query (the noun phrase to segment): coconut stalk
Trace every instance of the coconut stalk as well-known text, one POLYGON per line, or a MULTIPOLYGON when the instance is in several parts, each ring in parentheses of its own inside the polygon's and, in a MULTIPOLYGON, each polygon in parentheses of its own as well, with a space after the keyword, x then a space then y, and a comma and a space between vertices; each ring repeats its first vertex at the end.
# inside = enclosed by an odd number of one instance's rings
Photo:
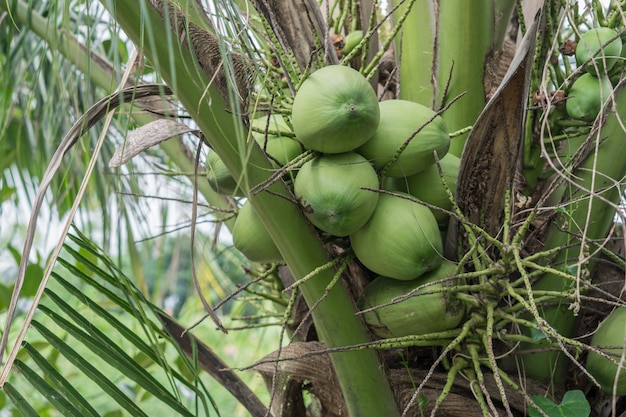
MULTIPOLYGON (((477 0, 470 2, 459 2, 435 0, 415 0, 396 40, 397 59, 400 64, 400 99, 414 101, 436 110, 441 108, 459 95, 464 95, 441 115, 451 132, 473 125, 486 103, 486 95, 484 85, 487 62, 495 57, 501 47, 515 2, 514 0, 477 0)), ((464 133, 454 138, 451 143, 449 152, 460 157, 468 134, 464 133)), ((412 2, 408 0, 392 0, 392 5, 402 4, 394 14, 394 19, 397 23, 412 2)))
MULTIPOLYGON (((590 258, 594 255, 595 247, 589 246, 589 241, 606 239, 613 224, 615 213, 623 192, 619 185, 626 174, 626 159, 615 157, 626 152, 626 145, 623 118, 626 113, 626 80, 622 80, 614 90, 614 99, 609 100, 595 123, 594 127, 582 147, 587 155, 580 165, 571 174, 565 173, 559 175, 566 175, 564 186, 560 187, 560 208, 546 236, 544 248, 564 248, 551 263, 558 269, 582 279, 588 279, 586 273, 593 277, 593 263, 590 258)), ((558 351, 548 351, 542 353, 524 356, 524 369, 528 376, 538 379, 551 379, 556 382, 563 378, 566 364, 564 354, 558 351)), ((561 334, 568 337, 572 334, 576 319, 577 307, 564 300, 562 306, 541 308, 540 314, 561 334)), ((533 285, 533 289, 571 292, 576 289, 577 283, 554 274, 548 273, 533 285)), ((537 349, 536 345, 528 345, 524 348, 537 349)))
MULTIPOLYGON (((142 48, 146 56, 159 69, 162 76, 175 93, 234 177, 242 179, 241 186, 276 244, 295 278, 300 279, 329 262, 329 256, 313 228, 309 225, 296 205, 281 196, 292 197, 291 192, 282 181, 274 182, 264 191, 257 194, 249 192, 251 188, 268 180, 275 170, 256 142, 246 143, 240 111, 234 99, 227 102, 201 69, 196 61, 173 33, 162 29, 166 25, 153 7, 146 2, 103 1, 104 5, 132 40, 142 48)), ((396 403, 377 354, 370 350, 331 354, 331 359, 340 384, 350 416, 392 416, 398 413, 396 403)), ((352 345, 366 342, 370 339, 363 323, 355 314, 355 306, 343 285, 336 285, 327 292, 327 287, 336 272, 332 268, 321 271, 299 287, 309 307, 324 297, 311 314, 320 339, 328 348, 352 345)), ((222 62, 227 68, 228 60, 222 62)))

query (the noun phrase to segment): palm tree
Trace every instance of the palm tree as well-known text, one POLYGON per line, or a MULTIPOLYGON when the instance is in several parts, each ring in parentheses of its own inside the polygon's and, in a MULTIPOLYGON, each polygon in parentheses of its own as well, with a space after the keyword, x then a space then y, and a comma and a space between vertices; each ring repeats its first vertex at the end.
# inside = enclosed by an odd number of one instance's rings
MULTIPOLYGON (((0 4, 16 22, 27 25, 110 95, 89 110, 60 145, 70 147, 112 107, 124 105, 132 119, 117 126, 145 125, 120 146, 129 158, 159 143, 164 162, 192 175, 192 224, 198 216, 198 192, 209 205, 213 218, 233 231, 249 203, 268 237, 264 248, 275 245, 281 262, 250 262, 249 275, 264 290, 254 292, 277 304, 283 325, 279 343, 288 336, 292 341, 254 366, 264 376, 271 393, 269 406, 261 403, 233 373, 216 370, 226 366, 197 338, 181 336, 180 327, 150 302, 92 242, 77 231, 59 261, 78 282, 69 282, 55 272, 45 293, 53 307, 40 306, 42 314, 145 391, 181 415, 209 412, 210 393, 199 383, 200 368, 219 378, 254 415, 400 415, 441 412, 456 415, 524 414, 530 405, 552 416, 566 387, 583 388, 591 399, 600 403, 613 386, 583 366, 588 351, 611 358, 592 344, 585 331, 593 331, 610 306, 621 306, 616 291, 605 291, 598 277, 602 262, 623 268, 623 261, 608 244, 616 239, 616 221, 625 166, 613 156, 622 153, 622 63, 609 68, 609 44, 620 36, 603 40, 589 59, 574 63, 564 41, 578 39, 590 27, 623 28, 619 4, 606 9, 596 1, 583 11, 569 1, 478 1, 466 4, 428 0, 393 0, 383 13, 378 1, 312 2, 168 2, 153 0, 138 2, 101 1, 104 7, 138 50, 122 77, 80 44, 80 27, 53 31, 56 15, 43 4, 40 11, 18 1, 0 4), (417 308, 431 309, 432 296, 463 305, 464 317, 450 329, 404 334, 376 335, 362 303, 370 299, 374 270, 349 239, 311 227, 306 206, 294 196, 291 174, 319 155, 310 149, 282 165, 266 148, 271 135, 300 136, 292 112, 299 91, 320 69, 339 65, 354 67, 382 99, 419 103, 433 113, 395 152, 389 162, 376 170, 380 183, 419 133, 441 118, 450 135, 449 154, 460 158, 456 186, 442 187, 451 203, 446 209, 392 188, 375 189, 379 200, 408 201, 409 211, 419 207, 445 214, 437 263, 453 262, 454 270, 430 285, 417 308), (163 371, 158 377, 149 375, 108 336, 91 328, 78 307, 55 295, 60 288, 85 305, 163 371), (200 179, 202 152, 220 157, 235 188, 225 192, 200 179), (575 115, 571 106, 590 89, 577 90, 573 84, 589 71, 594 86, 607 80, 611 88, 599 88, 595 114, 575 115), (80 294, 84 289, 136 317, 143 337, 135 337, 133 329, 95 307, 98 303, 80 294), (197 136, 189 147, 168 139, 191 131, 197 136), (173 349, 185 366, 173 368, 166 349, 173 349), (267 115, 279 115, 287 122, 276 129, 267 115), (181 124, 182 110, 194 123, 181 124), (157 348, 159 337, 168 341, 167 348, 157 348), (99 260, 96 264, 71 245, 99 260), (268 120, 259 128, 254 119, 268 120), (314 395, 307 403, 304 390, 314 395), (91 276, 107 281, 101 286, 91 276), (145 75, 145 65, 155 69, 145 75), (264 138, 248 140, 256 133, 264 138)), ((57 372, 52 359, 40 357, 34 344, 23 348, 51 382, 41 379, 26 362, 9 360, 63 414, 98 415, 99 410, 57 372)), ((131 414, 147 413, 111 383, 116 377, 96 373, 66 341, 56 338, 36 316, 31 326, 131 414)), ((24 413, 31 413, 33 404, 2 378, 6 393, 24 413)), ((436 179, 445 184, 444 155, 428 156, 436 179)), ((559 407, 575 406, 583 414, 590 405, 573 390, 559 407)), ((62 148, 41 180, 46 186, 66 152, 62 148)), ((223 329, 221 319, 199 291, 208 315, 223 329)), ((387 304, 371 310, 382 319, 387 304)), ((16 49, 15 39, 4 50, 16 49)), ((26 271, 26 251, 20 272, 26 271)), ((112 54, 120 59, 122 47, 112 54)))

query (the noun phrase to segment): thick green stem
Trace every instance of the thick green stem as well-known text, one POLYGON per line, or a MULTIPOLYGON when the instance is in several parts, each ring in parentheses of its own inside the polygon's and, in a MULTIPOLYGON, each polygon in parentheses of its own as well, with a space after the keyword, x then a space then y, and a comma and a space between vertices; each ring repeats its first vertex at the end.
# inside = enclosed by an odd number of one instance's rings
MULTIPOLYGON (((200 128, 231 173, 237 178, 242 178, 242 188, 247 192, 254 186, 267 180, 273 172, 273 167, 254 140, 246 144, 238 109, 228 104, 214 87, 207 87, 209 80, 200 70, 195 61, 175 36, 166 40, 164 25, 156 11, 146 3, 131 1, 102 1, 128 35, 160 70, 163 77, 200 128)), ((277 181, 264 192, 247 196, 281 252, 295 278, 299 279, 329 261, 328 254, 315 231, 306 221, 300 210, 293 202, 279 196, 292 197, 291 192, 282 181, 277 181)), ((370 350, 331 354, 331 358, 349 411, 350 416, 393 416, 398 414, 396 403, 377 354, 370 350)), ((369 337, 363 322, 356 316, 353 302, 343 285, 334 285, 326 295, 326 288, 333 278, 334 270, 323 270, 315 277, 302 284, 300 288, 309 306, 325 295, 324 301, 320 302, 312 314, 319 338, 330 348, 360 344, 368 341, 369 337)))

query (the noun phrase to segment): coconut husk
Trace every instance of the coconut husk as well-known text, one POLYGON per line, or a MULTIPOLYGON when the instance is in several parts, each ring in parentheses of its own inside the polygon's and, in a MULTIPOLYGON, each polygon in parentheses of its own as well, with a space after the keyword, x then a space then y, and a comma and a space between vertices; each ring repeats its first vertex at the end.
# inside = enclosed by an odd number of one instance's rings
POLYGON ((483 81, 486 100, 488 100, 492 97, 502 81, 514 57, 516 49, 516 40, 507 36, 504 40, 502 48, 490 54, 487 58, 485 66, 485 72, 483 81))
MULTIPOLYGON (((330 358, 324 351, 324 345, 320 342, 300 342, 291 344, 276 352, 269 354, 252 368, 262 375, 269 390, 274 392, 271 408, 277 417, 293 417, 321 415, 330 417, 347 416, 347 410, 344 403, 339 384, 333 370, 330 358), (298 387, 302 391, 307 391, 317 399, 317 414, 306 408, 295 409, 292 405, 302 400, 301 392, 294 392, 293 387, 298 387), (276 362, 277 357, 282 361, 276 362)), ((405 415, 409 417, 418 417, 431 414, 447 380, 447 372, 436 372, 429 375, 426 369, 389 369, 388 374, 400 411, 411 404, 405 415), (427 379, 419 394, 428 401, 421 409, 412 399, 415 393, 415 387, 427 379)), ((481 417, 483 414, 475 399, 468 382, 459 376, 455 381, 450 392, 443 403, 437 408, 436 415, 446 417, 481 417)), ((505 387, 507 402, 514 415, 524 415, 528 396, 535 395, 545 395, 547 388, 539 383, 527 383, 523 391, 516 391, 505 387)), ((499 390, 493 377, 485 372, 485 388, 491 395, 494 406, 499 415, 508 415, 499 396, 499 390)))
MULTIPOLYGON (((339 384, 333 370, 329 356, 325 354, 314 356, 305 356, 315 352, 320 352, 324 350, 324 345, 320 342, 295 342, 278 351, 273 352, 266 356, 256 365, 251 368, 260 373, 272 395, 271 409, 275 416, 286 417, 304 416, 309 414, 294 414, 295 409, 290 405, 295 401, 287 396, 294 393, 283 389, 297 385, 301 390, 306 390, 317 398, 321 407, 322 415, 330 417, 348 416, 339 384), (275 362, 278 357, 283 360, 279 362, 275 362), (295 360, 285 360, 291 357, 295 360)), ((301 393, 297 396, 301 398, 301 393)))
POLYGON ((379 69, 379 78, 378 93, 381 100, 390 100, 398 98, 399 68, 396 62, 393 45, 382 56, 378 67, 379 69))

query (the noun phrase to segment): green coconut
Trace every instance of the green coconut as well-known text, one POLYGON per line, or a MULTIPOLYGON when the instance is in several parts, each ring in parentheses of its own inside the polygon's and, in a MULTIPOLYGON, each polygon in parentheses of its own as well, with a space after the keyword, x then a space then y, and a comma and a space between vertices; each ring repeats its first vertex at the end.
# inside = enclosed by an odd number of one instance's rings
POLYGON ((373 214, 366 224, 350 236, 351 246, 358 260, 367 268, 379 275, 401 280, 409 280, 417 278, 425 273, 438 267, 442 262, 442 239, 436 219, 431 210, 424 206, 400 197, 387 194, 381 194, 373 214))
MULTIPOLYGON (((271 158, 275 168, 286 164, 301 154, 303 150, 301 144, 293 138, 286 136, 271 134, 266 135, 260 132, 253 131, 252 135, 257 142, 271 158)), ((215 152, 211 152, 207 155, 206 164, 206 171, 208 180, 212 187, 221 194, 239 196, 244 196, 243 192, 223 162, 215 152)), ((271 133, 290 130, 280 115, 272 116, 270 120, 269 131, 271 133)), ((251 125, 261 129, 265 129, 267 125, 267 119, 260 118, 252 120, 251 125)))
POLYGON ((372 138, 356 151, 372 162, 377 170, 383 170, 394 158, 395 162, 383 174, 392 177, 404 177, 419 173, 435 163, 433 151, 437 152, 438 157, 442 158, 448 151, 450 143, 450 138, 445 122, 430 109, 420 104, 404 100, 388 100, 380 103, 380 122, 372 138), (409 138, 412 138, 404 150, 396 157, 398 152, 409 138))
POLYGON ((445 260, 439 267, 414 280, 402 281, 385 277, 378 277, 365 287, 363 297, 359 303, 359 307, 363 310, 389 303, 395 298, 404 296, 414 291, 414 295, 400 302, 376 309, 363 314, 363 318, 373 333, 382 338, 391 338, 412 335, 421 335, 449 330, 457 327, 463 318, 465 310, 464 303, 455 298, 453 292, 436 292, 445 287, 450 287, 459 283, 459 279, 445 280, 454 275, 457 267, 455 263, 445 260))
POLYGON ((586 369, 598 382, 605 393, 612 394, 615 383, 616 385, 616 396, 622 396, 626 395, 626 368, 626 361, 621 362, 622 369, 618 369, 617 363, 620 363, 621 357, 624 353, 624 340, 626 329, 626 308, 618 307, 610 313, 604 321, 599 326, 591 341, 591 345, 609 355, 616 363, 601 355, 592 351, 589 352, 586 363, 586 369))
POLYGON ((219 193, 226 195, 243 196, 244 194, 242 190, 238 185, 236 180, 231 174, 219 156, 214 151, 210 151, 207 155, 205 163, 205 167, 208 181, 212 188, 219 193))
POLYGON ((620 57, 622 50, 622 42, 616 31, 610 28, 604 27, 598 27, 590 30, 581 36, 577 44, 575 56, 578 65, 582 65, 593 57, 593 60, 587 63, 586 71, 595 76, 602 75, 612 68, 620 57))
POLYGON ((249 260, 253 262, 264 263, 279 262, 283 259, 281 254, 267 230, 257 215, 249 201, 246 201, 239 210, 232 231, 233 245, 249 260))
POLYGON ((610 81, 607 76, 596 77, 588 73, 584 73, 574 82, 569 90, 566 102, 566 108, 568 115, 572 118, 589 122, 594 121, 601 109, 603 104, 608 100, 612 90, 612 86, 610 81))
POLYGON ((347 34, 344 39, 344 45, 342 49, 342 52, 344 56, 349 54, 363 39, 363 30, 356 30, 347 34))
POLYGON ((292 109, 292 125, 297 138, 305 148, 325 153, 341 153, 351 151, 368 141, 378 125, 380 117, 377 95, 367 79, 357 71, 349 67, 338 65, 332 65, 317 70, 306 79, 297 92, 292 109))
MULTIPOLYGON (((437 165, 436 164, 419 173, 405 178, 396 178, 390 177, 385 183, 385 188, 389 190, 409 193, 420 200, 448 211, 452 210, 452 204, 442 183, 437 165)), ((452 154, 447 154, 440 161, 440 163, 444 178, 451 192, 455 195, 458 175, 460 167, 460 158, 452 154)), ((449 215, 445 212, 432 209, 434 215, 440 225, 446 225, 449 219, 449 215)))
POLYGON ((256 118, 251 121, 252 131, 252 135, 262 148, 277 162, 281 165, 286 164, 302 153, 303 149, 299 142, 291 137, 284 135, 280 133, 291 131, 281 115, 274 114, 267 117, 256 118), (253 129, 265 131, 267 130, 267 134, 253 129))
POLYGON ((281 136, 268 136, 267 140, 262 136, 255 136, 255 138, 259 144, 273 160, 275 167, 279 167, 275 164, 277 163, 282 166, 288 163, 302 153, 302 148, 300 143, 289 137, 281 136))
POLYGON ((356 231, 368 221, 374 211, 379 197, 379 193, 362 189, 361 187, 378 188, 378 177, 370 163, 361 156, 353 152, 323 155, 309 161, 302 166, 297 175, 294 184, 294 192, 304 208, 305 215, 316 227, 332 235, 341 237, 346 236, 356 231))
POLYGON ((250 121, 250 124, 254 132, 263 135, 263 133, 255 131, 257 130, 266 131, 266 128, 272 135, 279 136, 283 136, 279 133, 284 132, 290 132, 290 129, 287 123, 284 119, 282 115, 278 114, 270 114, 255 118, 250 121))

